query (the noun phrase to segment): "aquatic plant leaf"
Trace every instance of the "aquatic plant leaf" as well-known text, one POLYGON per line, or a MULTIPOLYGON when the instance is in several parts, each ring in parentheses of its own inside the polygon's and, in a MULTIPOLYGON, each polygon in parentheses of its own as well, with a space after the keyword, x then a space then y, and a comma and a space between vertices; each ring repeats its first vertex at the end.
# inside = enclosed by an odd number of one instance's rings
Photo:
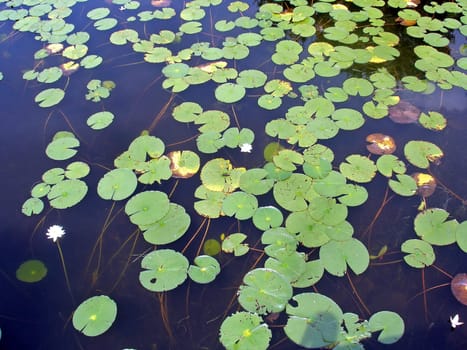
POLYGON ((88 175, 90 171, 90 168, 88 164, 80 161, 75 161, 77 162, 73 162, 68 165, 65 171, 65 176, 69 179, 78 179, 84 177, 88 175))
POLYGON ((170 168, 172 172, 172 176, 176 178, 188 178, 192 176, 198 172, 200 165, 200 159, 198 155, 194 152, 187 150, 183 151, 173 151, 168 154, 168 158, 171 160, 170 168))
POLYGON ((252 168, 254 169, 249 169, 244 173, 241 174, 240 181, 240 188, 244 191, 251 194, 255 195, 259 195, 264 194, 270 191, 274 183, 274 180, 267 178, 268 174, 266 170, 259 168, 252 168))
POLYGON ((32 197, 32 198, 27 199, 23 204, 21 210, 24 215, 29 216, 34 215, 32 214, 37 214, 41 213, 44 207, 44 203, 41 199, 32 197))
POLYGON ((363 156, 354 154, 346 157, 346 162, 342 162, 339 167, 340 172, 349 179, 353 181, 363 183, 370 182, 376 174, 377 167, 373 161, 363 156))
POLYGON ((279 205, 285 209, 291 211, 300 211, 307 208, 307 203, 305 199, 309 190, 312 188, 312 179, 304 174, 294 173, 291 176, 284 180, 276 183, 273 188, 273 192, 274 198, 279 205))
POLYGON ((232 192, 239 187, 239 182, 241 174, 246 171, 244 168, 233 168, 229 160, 221 158, 217 158, 207 162, 203 167, 200 175, 203 185, 208 189, 213 191, 232 192))
POLYGON ((216 30, 220 32, 226 32, 231 30, 235 28, 235 23, 232 21, 228 21, 224 19, 216 22, 214 27, 215 27, 216 30))
POLYGON ((223 200, 222 210, 226 216, 235 216, 236 219, 241 220, 245 220, 252 217, 254 213, 258 207, 258 202, 255 196, 241 191, 237 191, 229 195, 223 200))
POLYGON ((88 19, 96 20, 101 19, 109 15, 110 13, 110 9, 106 7, 98 7, 100 8, 95 8, 87 12, 86 17, 90 18, 88 19))
POLYGON ((261 71, 260 70, 252 69, 247 69, 249 70, 244 70, 240 72, 236 81, 238 85, 242 86, 245 88, 256 88, 260 87, 264 85, 267 79, 267 75, 261 71))
POLYGON ((352 77, 345 80, 343 84, 343 88, 346 93, 352 96, 360 95, 361 96, 368 96, 372 94, 374 90, 374 88, 372 84, 368 80, 361 78, 356 78, 352 77))
POLYGON ((328 226, 333 226, 338 224, 345 220, 347 216, 348 212, 347 208, 345 205, 337 203, 335 199, 331 198, 327 198, 319 196, 311 200, 308 207, 308 211, 311 217, 316 221, 328 226))
POLYGON ((134 43, 138 42, 139 40, 138 36, 138 32, 132 29, 124 29, 114 32, 110 35, 110 42, 114 44, 115 45, 123 45, 129 42, 134 43))
POLYGON ((188 274, 191 279, 196 282, 202 284, 206 284, 212 282, 219 273, 221 269, 219 263, 216 259, 211 256, 207 255, 200 255, 202 256, 197 256, 194 260, 195 265, 190 265, 188 270, 188 274))
POLYGON ((219 240, 211 238, 206 240, 203 245, 203 253, 209 256, 213 256, 218 255, 221 251, 221 245, 219 241, 219 240))
POLYGON ((158 249, 144 256, 141 263, 142 270, 139 275, 139 279, 144 288, 154 292, 159 292, 168 291, 174 289, 186 280, 189 263, 188 259, 180 253, 170 249, 158 249))
POLYGON ((336 123, 339 128, 343 130, 355 130, 359 128, 363 125, 365 121, 362 115, 359 111, 353 109, 347 108, 341 108, 336 110, 332 113, 331 117, 336 123))
POLYGON ((263 94, 258 100, 258 105, 263 108, 267 110, 273 110, 279 108, 282 103, 282 99, 280 97, 274 96, 270 94, 263 94))
POLYGON ((306 255, 303 253, 295 252, 297 251, 288 253, 284 251, 276 252, 276 257, 269 257, 265 262, 263 267, 273 270, 277 272, 287 279, 292 286, 294 286, 294 284, 300 277, 305 271, 306 265, 306 255))
POLYGON ((107 111, 102 111, 93 114, 89 116, 86 122, 88 126, 95 130, 100 130, 105 128, 110 125, 113 121, 114 117, 114 113, 107 111))
POLYGON ((426 113, 421 113, 418 121, 421 125, 427 129, 432 130, 439 131, 443 130, 446 126, 447 125, 447 121, 445 117, 440 113, 435 111, 429 111, 427 115, 426 113))
POLYGON ((467 221, 464 221, 458 225, 455 233, 456 235, 456 241, 458 245, 462 250, 463 251, 467 253, 467 221))
POLYGON ((398 157, 391 154, 384 154, 377 159, 376 164, 378 171, 383 175, 389 178, 394 174, 392 173, 400 174, 404 174, 406 171, 406 167, 403 161, 401 161, 398 157))
POLYGON ((247 350, 251 349, 260 350, 265 350, 268 348, 272 335, 271 331, 263 321, 262 318, 255 313, 240 311, 226 318, 222 323, 220 330, 220 341, 227 350, 247 350))
POLYGON ((325 178, 331 171, 332 169, 332 163, 326 159, 320 158, 319 160, 312 163, 305 161, 303 165, 303 170, 306 175, 312 178, 319 179, 325 178))
POLYGON ((91 337, 100 335, 106 332, 112 325, 115 320, 117 313, 117 305, 112 299, 104 295, 100 295, 89 298, 82 302, 74 311, 72 319, 72 323, 74 328, 85 335, 91 337))
POLYGON ((34 186, 31 190, 31 196, 35 198, 41 198, 47 195, 50 190, 51 187, 50 184, 49 184, 42 182, 34 186))
POLYGON ((447 220, 449 214, 446 210, 437 208, 428 209, 418 214, 414 221, 414 228, 417 235, 422 239, 430 244, 442 246, 451 244, 456 241, 456 231, 458 224, 457 220, 447 220))
POLYGON ((130 198, 130 199, 125 206, 125 213, 128 215, 131 222, 137 225, 149 225, 163 218, 169 212, 169 200, 167 196, 164 192, 156 191, 145 191, 137 194, 130 198))
POLYGON ((58 67, 51 67, 45 69, 38 74, 37 77, 38 82, 48 83, 52 83, 60 79, 63 74, 61 69, 58 67))
POLYGON ((103 58, 101 56, 95 55, 89 55, 85 57, 80 61, 80 66, 86 69, 90 69, 94 68, 98 66, 103 62, 103 58))
POLYGON ((153 63, 162 63, 166 61, 172 56, 172 52, 168 49, 164 47, 155 47, 145 54, 144 59, 146 62, 153 63))
POLYGON ((146 161, 147 156, 153 159, 156 159, 162 156, 165 150, 165 146, 163 141, 161 139, 151 135, 143 134, 134 139, 129 145, 128 150, 132 159, 137 161, 144 162, 146 161))
POLYGON ((416 140, 412 140, 407 143, 404 147, 404 154, 408 161, 415 166, 425 169, 429 167, 430 162, 438 162, 440 158, 444 155, 442 150, 436 145, 430 142, 416 140))
POLYGON ((184 102, 179 105, 175 107, 172 113, 174 119, 180 122, 184 122, 186 123, 195 121, 197 117, 201 114, 203 110, 201 106, 197 103, 193 102, 184 102))
POLYGON ((344 193, 345 190, 346 180, 345 176, 339 172, 332 170, 326 177, 322 179, 317 179, 314 181, 313 188, 317 193, 323 196, 330 197, 336 197, 344 193))
POLYGON ((317 260, 309 261, 305 263, 305 269, 298 278, 292 285, 295 288, 306 288, 311 286, 317 283, 322 277, 324 273, 324 268, 320 260, 318 258, 317 260))
POLYGON ((252 144, 255 136, 253 130, 246 128, 240 130, 237 128, 229 128, 223 133, 222 138, 226 146, 230 148, 236 148, 244 144, 252 144))
POLYGON ((85 182, 80 180, 72 179, 64 180, 52 186, 50 191, 47 196, 49 200, 51 206, 57 209, 63 209, 68 208, 75 205, 81 201, 85 196, 87 192, 88 188, 85 182))
POLYGON ((353 238, 343 241, 330 241, 322 246, 319 253, 320 259, 324 267, 330 274, 341 277, 347 272, 347 264, 353 272, 358 275, 364 272, 369 265, 369 254, 367 248, 358 239, 353 238))
POLYGON ((425 70, 424 67, 428 67, 433 68, 442 67, 446 68, 452 66, 455 62, 453 58, 447 54, 439 51, 431 46, 423 45, 419 45, 414 48, 414 52, 420 59, 415 62, 415 66, 421 70, 425 70))
POLYGON ((376 332, 382 330, 378 337, 378 341, 383 344, 392 344, 396 342, 401 338, 404 333, 405 327, 403 319, 396 313, 391 311, 379 311, 371 316, 369 320, 369 325, 372 332, 376 332))
POLYGON ((342 88, 336 87, 329 87, 324 94, 325 97, 332 102, 343 102, 347 101, 349 97, 347 93, 342 88))
POLYGON ((283 227, 278 227, 282 223, 282 219, 280 224, 276 225, 272 228, 265 230, 261 237, 261 243, 267 245, 264 249, 267 255, 271 257, 278 257, 294 253, 299 243, 294 234, 290 233, 287 229, 283 227))
POLYGON ((125 168, 121 168, 117 169, 114 169, 108 172, 99 180, 97 188, 98 195, 102 198, 108 200, 122 200, 127 198, 133 194, 137 186, 137 178, 135 174, 131 169, 125 168))
POLYGON ((145 184, 153 184, 154 182, 161 183, 161 180, 167 180, 171 178, 172 172, 170 168, 171 164, 170 159, 166 156, 162 156, 156 159, 152 159, 145 163, 145 165, 142 169, 142 174, 138 178, 138 182, 145 184))
POLYGON ((365 187, 359 185, 351 184, 347 184, 341 188, 341 194, 338 198, 339 202, 347 206, 358 206, 366 202, 368 198, 368 193, 365 187))
POLYGON ((182 206, 174 203, 170 203, 168 211, 166 215, 157 221, 149 225, 139 226, 144 230, 143 234, 146 241, 152 244, 157 245, 169 244, 177 240, 185 234, 189 227, 191 222, 191 219, 182 206))
POLYGON ((405 262, 409 265, 416 268, 424 268, 433 264, 435 260, 435 254, 433 249, 431 245, 424 240, 414 239, 409 239, 404 242, 401 246, 401 251, 409 254, 404 256, 405 262))
POLYGON ((218 101, 226 103, 234 103, 240 101, 245 95, 246 91, 244 87, 240 85, 232 83, 225 83, 218 86, 215 91, 215 96, 218 101))
POLYGON ((298 241, 306 247, 311 248, 319 247, 327 243, 330 239, 326 232, 328 228, 313 219, 307 210, 303 210, 301 211, 297 211, 292 213, 287 217, 285 227, 291 234, 295 234, 298 241))
POLYGON ((39 105, 39 106, 44 108, 49 107, 56 105, 61 102, 65 95, 65 93, 62 89, 58 88, 50 88, 42 91, 35 96, 35 100, 39 105))
POLYGON ((247 253, 249 250, 248 244, 243 242, 247 237, 245 234, 241 233, 235 233, 228 235, 222 242, 222 251, 228 253, 234 253, 235 256, 241 256, 247 253))
POLYGON ((218 110, 209 110, 201 113, 195 120, 195 124, 199 125, 201 124, 203 125, 197 129, 203 133, 212 132, 219 133, 227 129, 230 124, 230 119, 228 114, 222 111, 218 110))
POLYGON ((179 27, 179 31, 186 34, 195 34, 201 32, 203 28, 202 27, 202 23, 197 21, 189 21, 191 22, 186 22, 179 27))
POLYGON ((396 174, 396 176, 397 180, 391 179, 389 181, 389 187, 396 193, 402 196, 412 196, 416 194, 417 192, 417 186, 416 182, 411 176, 404 174, 396 174))
POLYGON ((52 168, 43 173, 42 178, 43 181, 48 184, 55 184, 63 180, 64 176, 65 170, 61 168, 52 168))
POLYGON ((286 278, 275 270, 264 268, 257 268, 248 272, 243 279, 243 285, 240 286, 238 293, 238 300, 241 306, 248 311, 263 314, 274 312, 279 312, 285 309, 287 301, 292 297, 292 288, 286 278))
POLYGON ((302 154, 296 151, 287 149, 283 149, 275 156, 273 157, 273 161, 274 163, 277 167, 287 171, 294 171, 296 168, 295 164, 299 165, 303 164, 303 158, 302 154))
POLYGON ((194 208, 199 215, 206 217, 213 218, 217 218, 222 215, 222 207, 223 201, 226 196, 224 192, 210 190, 203 185, 197 188, 194 195, 194 197, 202 200, 194 202, 194 208))
POLYGON ((28 260, 24 262, 20 265, 16 271, 16 278, 23 282, 30 283, 34 283, 39 281, 43 279, 47 274, 47 269, 43 262, 39 260, 34 259, 32 260, 28 260))
POLYGON ((339 306, 331 299, 323 295, 316 293, 302 293, 293 296, 294 305, 290 304, 287 305, 286 311, 289 316, 286 326, 284 327, 284 331, 289 338, 295 343, 306 348, 321 348, 331 346, 338 338, 341 328, 341 324, 343 320, 343 313, 339 306))

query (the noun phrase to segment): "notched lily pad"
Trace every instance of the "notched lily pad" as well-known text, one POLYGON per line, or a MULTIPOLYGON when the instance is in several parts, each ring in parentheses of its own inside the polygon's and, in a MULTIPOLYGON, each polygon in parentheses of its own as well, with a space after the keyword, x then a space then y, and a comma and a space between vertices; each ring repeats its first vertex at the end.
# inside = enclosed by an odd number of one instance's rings
POLYGON ((89 298, 81 303, 76 309, 73 314, 72 322, 75 329, 87 336, 97 336, 106 332, 111 326, 115 320, 117 313, 117 305, 112 299, 104 295, 100 295, 89 298))
POLYGON ((424 168, 425 169, 429 167, 430 163, 439 164, 440 160, 444 155, 442 150, 436 145, 430 142, 424 141, 414 140, 407 143, 404 148, 404 154, 410 163, 420 168, 424 168))

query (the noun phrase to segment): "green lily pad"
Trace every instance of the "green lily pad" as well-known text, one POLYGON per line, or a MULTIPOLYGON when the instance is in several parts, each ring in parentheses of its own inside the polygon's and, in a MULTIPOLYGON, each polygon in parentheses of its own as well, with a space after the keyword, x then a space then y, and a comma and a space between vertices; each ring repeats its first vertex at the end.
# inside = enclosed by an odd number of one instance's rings
POLYGON ((390 154, 384 154, 377 159, 376 164, 378 171, 383 175, 389 178, 394 173, 398 174, 402 174, 406 172, 406 167, 403 161, 394 155, 390 154))
POLYGON ((458 225, 457 224, 456 235, 456 239, 458 246, 463 250, 461 251, 467 252, 467 221, 463 221, 463 222, 458 225))
POLYGON ((213 256, 218 255, 221 251, 221 245, 219 241, 219 240, 210 238, 206 240, 203 245, 203 250, 204 254, 211 256, 213 256))
POLYGON ((264 207, 259 207, 255 212, 252 219, 255 226, 259 229, 264 231, 273 228, 277 227, 281 225, 283 221, 283 216, 280 210, 273 206, 268 206, 264 207))
POLYGON ((341 163, 339 167, 340 172, 349 179, 353 181, 363 183, 370 182, 376 174, 377 167, 373 161, 363 156, 354 154, 346 157, 346 162, 341 163))
POLYGON ((293 173, 288 179, 276 183, 273 188, 273 194, 276 201, 280 206, 287 210, 292 211, 299 211, 303 210, 307 208, 307 204, 306 200, 307 192, 311 189, 312 183, 312 179, 305 175, 297 173, 293 173))
POLYGON ((205 284, 212 282, 219 273, 221 269, 220 265, 216 259, 211 256, 207 255, 200 255, 202 256, 197 256, 194 260, 195 265, 190 265, 188 270, 188 274, 190 278, 194 281, 198 283, 205 284))
POLYGON ((341 324, 343 320, 343 313, 339 306, 331 299, 323 295, 316 293, 304 293, 295 295, 293 298, 296 306, 289 304, 286 309, 286 313, 290 315, 284 330, 287 336, 295 343, 306 348, 322 348, 330 346, 336 342, 341 331, 341 324))
POLYGON ((303 158, 302 154, 296 151, 285 149, 281 150, 279 153, 273 157, 273 161, 274 163, 277 167, 287 171, 294 171, 296 168, 295 164, 299 165, 303 164, 303 158))
POLYGON ((129 146, 128 149, 131 158, 136 161, 145 162, 148 157, 156 159, 162 156, 165 150, 165 146, 162 140, 154 136, 144 134, 144 135, 139 136, 132 141, 129 146))
POLYGON ((62 77, 63 73, 61 69, 57 67, 51 67, 45 69, 38 74, 37 77, 38 82, 48 83, 52 83, 56 81, 62 77))
POLYGON ((117 305, 112 299, 104 295, 100 295, 89 298, 81 303, 76 309, 73 314, 72 323, 75 329, 87 336, 91 337, 100 335, 106 332, 112 325, 115 320, 117 313, 117 305))
POLYGON ((215 96, 218 101, 226 103, 234 103, 240 101, 245 95, 246 91, 244 87, 240 85, 232 83, 225 83, 218 86, 215 91, 215 96))
POLYGON ((410 176, 405 174, 396 174, 397 181, 393 179, 390 179, 388 184, 391 189, 396 193, 402 196, 412 196, 416 194, 417 192, 417 184, 415 180, 410 176))
POLYGON ((42 200, 41 199, 32 197, 32 198, 27 199, 23 204, 21 210, 22 213, 27 216, 30 216, 34 214, 36 215, 40 213, 41 213, 44 208, 44 204, 42 200))
MULTIPOLYGON (((311 248, 320 247, 330 241, 330 238, 327 233, 329 228, 313 219, 308 211, 309 210, 304 210, 291 213, 287 218, 285 226, 290 233, 295 234, 298 241, 306 247, 311 248)), ((331 230, 335 230, 335 227, 330 227, 331 230)))
POLYGON ((433 111, 431 111, 427 114, 422 112, 419 117, 419 120, 418 120, 421 125, 427 129, 432 130, 439 131, 443 130, 446 126, 447 125, 447 121, 446 119, 441 113, 433 111))
POLYGON ((144 191, 135 195, 126 203, 125 210, 126 213, 129 217, 131 222, 137 225, 149 225, 163 218, 169 212, 169 199, 165 193, 158 191, 144 191))
POLYGON ((79 146, 80 144, 79 140, 71 133, 67 132, 57 132, 54 136, 52 140, 49 144, 46 149, 46 153, 48 157, 54 160, 63 160, 68 159, 74 156, 78 152, 74 148, 79 146))
POLYGON ((89 19, 96 20, 101 19, 105 17, 110 14, 110 9, 106 7, 102 7, 98 8, 95 8, 89 11, 88 12, 86 15, 89 19))
POLYGON ((77 162, 73 162, 68 165, 65 171, 65 176, 69 179, 77 179, 82 178, 88 175, 90 171, 90 168, 88 164, 80 161, 75 161, 77 162))
POLYGON ((191 220, 190 216, 188 215, 183 207, 174 203, 170 203, 168 212, 159 220, 147 226, 140 226, 144 231, 143 235, 146 241, 152 244, 157 245, 169 244, 177 240, 185 234, 190 226, 191 220))
POLYGON ((115 45, 123 45, 129 42, 134 43, 139 41, 138 34, 138 32, 132 29, 123 29, 112 33, 110 37, 110 42, 114 44, 115 45))
POLYGON ((368 194, 367 190, 363 187, 359 185, 351 184, 347 184, 341 188, 341 194, 338 198, 339 202, 347 206, 358 206, 366 202, 368 198, 368 194))
POLYGON ((404 242, 401 246, 401 251, 409 254, 404 256, 405 262, 409 265, 416 268, 424 268, 433 264, 435 260, 435 254, 433 249, 431 245, 425 241, 417 239, 409 239, 404 242))
POLYGON ((86 122, 88 126, 95 130, 100 130, 105 128, 110 125, 113 121, 114 117, 113 113, 112 113, 108 111, 103 111, 95 113, 88 117, 87 122, 86 122))
POLYGON ((186 123, 195 121, 202 112, 203 111, 202 107, 198 104, 193 102, 184 102, 179 105, 175 107, 172 113, 174 119, 180 122, 184 122, 186 123))
POLYGON ((223 133, 222 138, 226 146, 230 148, 236 148, 244 144, 252 144, 255 136, 253 130, 246 128, 240 130, 237 128, 229 128, 223 133))
POLYGON ((159 249, 148 254, 142 259, 141 264, 143 271, 140 272, 139 279, 143 287, 151 291, 158 292, 168 291, 174 289, 186 280, 189 263, 185 256, 173 250, 167 249, 159 249))
POLYGON ((224 199, 222 207, 222 211, 228 216, 235 216, 236 219, 241 220, 245 220, 252 217, 258 207, 258 202, 255 196, 242 191, 238 191, 229 195, 224 199))
POLYGON ((198 172, 200 165, 200 159, 198 155, 194 152, 187 150, 185 151, 173 151, 168 154, 169 159, 170 157, 171 163, 170 168, 172 172, 172 176, 176 178, 188 178, 192 176, 198 172))
POLYGON ((226 318, 222 323, 220 330, 220 341, 227 350, 247 350, 251 349, 260 350, 265 350, 268 348, 272 335, 271 331, 268 327, 256 313, 251 313, 241 311, 243 312, 238 312, 226 318))
POLYGON ((222 207, 223 201, 226 196, 224 192, 210 190, 203 185, 197 188, 194 195, 194 197, 202 200, 194 202, 194 208, 199 215, 210 218, 217 218, 222 215, 222 207))
POLYGON ((37 282, 43 279, 47 274, 47 269, 43 262, 39 260, 27 260, 20 265, 16 271, 16 278, 22 282, 33 283, 37 282))
POLYGON ((243 242, 247 237, 245 234, 241 233, 235 233, 228 235, 222 242, 222 251, 226 252, 227 253, 234 253, 235 256, 241 256, 247 253, 249 250, 248 244, 243 242))
POLYGON ((333 240, 323 245, 320 249, 319 256, 324 268, 333 275, 343 277, 347 270, 347 264, 356 275, 360 274, 364 272, 369 265, 369 254, 367 248, 358 239, 353 238, 343 241, 335 241, 333 240))
POLYGON ((372 332, 381 331, 378 337, 378 341, 383 344, 392 344, 396 342, 401 338, 404 333, 405 328, 403 319, 396 313, 389 311, 381 311, 372 315, 369 320, 369 325, 372 332))
POLYGON ((47 196, 49 200, 51 206, 57 209, 63 209, 71 207, 79 203, 85 196, 87 192, 88 188, 85 182, 80 180, 72 179, 64 180, 52 186, 50 191, 47 196))
POLYGON ((65 48, 62 52, 62 56, 67 58, 71 60, 75 60, 79 59, 83 57, 87 54, 88 50, 87 46, 83 44, 79 44, 75 45, 72 45, 65 48))
POLYGON ((65 93, 62 89, 58 88, 50 88, 40 92, 40 93, 35 96, 35 100, 39 105, 39 106, 44 108, 49 107, 56 105, 61 102, 65 95, 65 93))
POLYGON ((261 239, 261 243, 267 245, 264 249, 267 255, 271 257, 278 257, 294 253, 299 243, 294 234, 290 233, 286 228, 282 227, 275 226, 275 227, 267 230, 262 234, 261 239))
POLYGON ((31 196, 35 198, 41 198, 47 195, 50 190, 51 187, 50 184, 44 183, 43 182, 34 186, 31 190, 31 196))
POLYGON ((365 121, 362 115, 359 111, 353 109, 347 108, 342 108, 334 111, 331 117, 336 123, 339 128, 343 130, 355 130, 359 128, 363 125, 365 121))
POLYGON ((443 209, 435 208, 433 209, 428 209, 418 214, 414 221, 414 228, 417 235, 422 239, 430 244, 442 246, 451 244, 456 241, 456 231, 458 224, 457 220, 447 220, 449 213, 443 209))
POLYGON ((275 270, 264 268, 258 268, 250 271, 244 276, 243 281, 244 284, 240 286, 238 293, 238 300, 241 306, 248 311, 263 314, 274 312, 279 312, 285 309, 287 301, 292 297, 292 288, 286 278, 275 270))
POLYGON ((344 91, 348 94, 352 96, 360 95, 361 96, 368 96, 372 94, 374 90, 374 88, 372 84, 368 80, 361 78, 356 78, 352 77, 344 81, 343 86, 344 91))
POLYGON ((328 226, 334 226, 340 223, 346 219, 348 212, 347 208, 345 205, 337 203, 335 199, 331 198, 327 198, 319 196, 311 200, 308 207, 308 211, 311 217, 316 221, 328 226))
POLYGON ((241 174, 246 171, 244 168, 234 169, 230 161, 222 158, 215 158, 215 159, 208 161, 203 167, 200 174, 201 180, 204 186, 208 189, 215 191, 232 192, 239 187, 239 182, 241 174))
POLYGON ((404 147, 404 154, 409 162, 414 165, 420 168, 425 168, 425 169, 429 167, 430 162, 438 162, 440 158, 444 155, 442 150, 436 145, 430 142, 416 140, 418 141, 409 141, 404 147))
POLYGON ((268 192, 273 188, 274 180, 268 178, 268 173, 265 169, 257 168, 252 168, 241 174, 240 181, 240 188, 244 191, 251 194, 255 195, 259 195, 264 194, 268 192))
POLYGON ((319 194, 323 196, 332 197, 336 197, 344 193, 345 193, 346 178, 339 172, 332 170, 326 177, 322 179, 316 179, 313 186, 314 190, 319 194))
POLYGON ((238 77, 236 81, 238 85, 242 86, 245 88, 256 88, 260 87, 264 85, 267 79, 267 75, 261 71, 259 70, 254 69, 250 69, 248 70, 244 70, 240 72, 238 77))
POLYGON ((100 197, 107 200, 122 200, 127 198, 133 194, 137 186, 137 177, 131 169, 125 168, 121 168, 117 169, 114 169, 106 173, 98 182, 97 191, 100 197))

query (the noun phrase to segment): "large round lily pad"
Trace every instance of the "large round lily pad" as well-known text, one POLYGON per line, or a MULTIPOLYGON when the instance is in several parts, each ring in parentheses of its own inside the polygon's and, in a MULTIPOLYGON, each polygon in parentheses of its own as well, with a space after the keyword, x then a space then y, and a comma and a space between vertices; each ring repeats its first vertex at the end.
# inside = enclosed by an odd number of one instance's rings
POLYGON ((132 195, 135 190, 137 186, 137 177, 131 169, 125 168, 121 168, 117 169, 114 169, 105 174, 100 180, 97 187, 97 191, 100 197, 107 200, 122 200, 127 198, 132 195))
POLYGON ((159 220, 166 215, 169 210, 169 199, 165 193, 158 191, 147 191, 136 194, 128 201, 125 207, 125 211, 129 217, 131 222, 137 225, 149 225, 159 220))
POLYGON ((75 179, 70 179, 68 180, 64 180, 52 186, 50 191, 47 196, 49 200, 52 207, 59 209, 63 209, 68 208, 75 205, 81 201, 85 196, 87 192, 88 188, 85 182, 75 179))
POLYGON ((111 326, 115 320, 117 312, 117 305, 112 299, 104 295, 95 296, 88 299, 81 303, 76 309, 73 315, 72 322, 75 329, 87 336, 97 336, 106 332, 111 326))

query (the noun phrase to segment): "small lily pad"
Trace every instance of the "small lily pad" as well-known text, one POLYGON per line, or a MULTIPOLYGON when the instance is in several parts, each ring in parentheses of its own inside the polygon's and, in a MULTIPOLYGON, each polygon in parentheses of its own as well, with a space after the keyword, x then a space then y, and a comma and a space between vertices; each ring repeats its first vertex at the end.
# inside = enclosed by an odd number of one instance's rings
POLYGON ((114 114, 108 111, 102 111, 100 112, 95 113, 88 117, 87 122, 86 122, 88 126, 95 130, 100 130, 105 128, 111 124, 114 118, 114 114))
POLYGON ((40 93, 35 96, 35 100, 39 105, 39 106, 44 108, 49 107, 56 105, 61 102, 65 95, 65 93, 62 89, 58 88, 50 88, 40 92, 40 93))
POLYGON ((88 190, 86 183, 80 180, 72 179, 64 180, 52 186, 50 191, 47 196, 49 200, 51 206, 57 209, 63 209, 71 207, 79 203, 85 196, 88 190))
POLYGON ((244 87, 240 85, 232 83, 225 83, 218 86, 215 91, 215 98, 221 102, 228 103, 234 103, 240 101, 245 95, 246 91, 244 87))
POLYGON ((248 244, 243 242, 247 237, 245 234, 241 233, 235 233, 228 235, 222 242, 222 251, 226 252, 227 253, 234 253, 235 256, 241 256, 247 253, 249 250, 248 244))
POLYGON ((133 171, 127 168, 120 168, 118 169, 114 169, 105 174, 99 181, 97 188, 97 191, 100 197, 107 200, 122 200, 127 198, 133 194, 137 186, 137 178, 133 171))
POLYGON ((405 328, 403 319, 395 312, 387 311, 381 311, 372 315, 369 320, 369 325, 372 332, 381 331, 378 337, 378 341, 383 344, 392 344, 396 342, 401 338, 404 333, 405 328))
POLYGON ((65 133, 61 132, 57 132, 54 136, 52 140, 49 144, 46 149, 46 153, 48 157, 54 160, 63 160, 68 159, 74 156, 77 152, 75 148, 79 146, 80 144, 79 140, 72 134, 67 132, 65 133))
POLYGON ((409 254, 404 256, 405 262, 409 265, 416 268, 424 268, 433 264, 435 260, 435 254, 433 248, 430 244, 425 241, 417 239, 409 239, 404 242, 401 246, 401 251, 409 254))
POLYGON ((252 217, 256 210, 258 206, 258 202, 255 196, 251 194, 242 191, 238 191, 229 195, 224 199, 222 207, 222 211, 228 216, 235 216, 236 219, 241 220, 245 220, 252 217))
POLYGON ((422 239, 430 244, 442 246, 451 244, 456 241, 456 231, 458 224, 457 220, 448 220, 449 213, 446 210, 437 208, 429 209, 422 212, 417 215, 414 221, 414 228, 417 235, 422 239))
POLYGON ((245 312, 241 311, 234 314, 225 319, 220 328, 220 341, 227 350, 248 350, 252 349, 259 350, 265 350, 268 348, 272 335, 271 331, 263 321, 262 318, 255 313, 245 312))
POLYGON ((367 248, 358 239, 353 238, 343 241, 331 241, 322 246, 319 253, 320 259, 325 269, 334 276, 342 276, 347 272, 347 264, 356 275, 363 273, 369 265, 369 254, 367 248))
POLYGON ((47 269, 43 262, 39 260, 27 260, 20 265, 16 271, 16 278, 22 282, 33 283, 37 282, 43 279, 47 274, 47 269))
POLYGON ((188 274, 190 278, 194 281, 198 283, 205 284, 212 282, 219 273, 221 269, 219 263, 216 259, 211 256, 206 255, 202 255, 196 257, 194 261, 195 265, 190 265, 188 270, 188 274))
POLYGON ((117 305, 112 299, 104 295, 92 297, 82 302, 76 309, 73 314, 72 322, 75 329, 87 336, 91 337, 100 335, 106 332, 112 325, 115 320, 117 313, 117 305))
POLYGON ((341 173, 349 179, 353 181, 363 183, 370 182, 376 174, 377 167, 373 161, 363 156, 354 154, 347 157, 345 162, 341 163, 339 167, 341 173))

